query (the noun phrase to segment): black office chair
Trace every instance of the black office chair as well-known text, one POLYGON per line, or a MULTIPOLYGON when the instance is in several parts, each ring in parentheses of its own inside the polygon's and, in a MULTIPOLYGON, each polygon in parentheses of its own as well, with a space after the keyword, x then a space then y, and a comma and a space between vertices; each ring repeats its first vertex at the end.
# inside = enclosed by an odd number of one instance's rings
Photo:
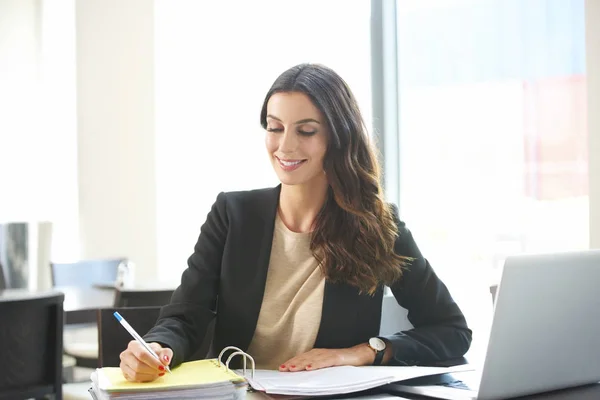
POLYGON ((114 286, 117 280, 118 268, 121 263, 127 262, 127 258, 117 258, 115 259, 83 260, 72 263, 51 263, 51 267, 52 283, 54 287, 63 287, 67 286, 84 287, 91 287, 95 285, 103 285, 114 286))
POLYGON ((138 307, 161 306, 167 305, 170 302, 174 289, 162 289, 158 290, 146 289, 133 289, 117 288, 115 292, 115 298, 114 307, 138 307))
MULTIPOLYGON (((155 307, 131 307, 111 308, 98 310, 99 363, 100 367, 113 366, 119 366, 120 362, 120 353, 127 348, 128 344, 133 338, 117 320, 113 315, 115 311, 119 312, 124 319, 142 336, 148 332, 155 324, 159 316, 161 307, 153 306, 155 307)), ((192 360, 203 359, 207 356, 209 348, 212 342, 214 327, 214 319, 209 326, 204 340, 197 352, 193 355, 192 360)))
POLYGON ((62 399, 62 356, 63 308, 64 294, 57 292, 34 293, 23 291, 18 292, 10 291, 1 291, 0 296, 0 351, 2 359, 0 366, 0 400, 40 399, 52 394, 56 399, 62 399))

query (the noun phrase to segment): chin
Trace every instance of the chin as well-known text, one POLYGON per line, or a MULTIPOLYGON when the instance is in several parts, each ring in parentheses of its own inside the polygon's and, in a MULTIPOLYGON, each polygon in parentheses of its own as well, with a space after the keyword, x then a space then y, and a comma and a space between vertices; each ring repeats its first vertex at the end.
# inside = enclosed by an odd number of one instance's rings
POLYGON ((298 179, 294 179, 287 176, 278 176, 279 180, 280 180, 281 184, 291 186, 298 185, 304 183, 306 183, 302 180, 298 179))

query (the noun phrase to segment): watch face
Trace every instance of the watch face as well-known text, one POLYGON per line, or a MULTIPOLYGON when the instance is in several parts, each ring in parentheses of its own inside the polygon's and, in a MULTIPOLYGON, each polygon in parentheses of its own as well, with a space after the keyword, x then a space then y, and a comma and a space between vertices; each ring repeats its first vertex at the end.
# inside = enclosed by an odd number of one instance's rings
POLYGON ((381 339, 376 337, 369 339, 369 346, 378 351, 382 351, 385 350, 386 346, 385 342, 381 339))

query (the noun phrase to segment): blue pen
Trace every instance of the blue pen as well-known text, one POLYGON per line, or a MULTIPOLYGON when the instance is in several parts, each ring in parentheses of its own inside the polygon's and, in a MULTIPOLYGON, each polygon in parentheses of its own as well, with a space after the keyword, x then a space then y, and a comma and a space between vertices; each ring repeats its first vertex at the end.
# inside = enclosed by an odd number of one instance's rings
MULTIPOLYGON (((130 325, 118 312, 114 312, 114 316, 127 331, 131 334, 133 338, 141 344, 146 350, 160 362, 160 358, 152 349, 143 339, 130 325)), ((167 365, 166 369, 170 374, 171 372, 167 365)), ((161 364, 162 366, 162 361, 161 364)))

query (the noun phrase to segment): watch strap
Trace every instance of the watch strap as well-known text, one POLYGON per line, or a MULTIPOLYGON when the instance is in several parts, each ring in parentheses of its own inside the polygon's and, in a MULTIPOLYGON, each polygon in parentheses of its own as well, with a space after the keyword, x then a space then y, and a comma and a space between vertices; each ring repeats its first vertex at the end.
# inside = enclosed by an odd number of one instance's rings
POLYGON ((379 350, 381 351, 376 351, 375 359, 374 360, 373 365, 377 366, 381 365, 385 351, 386 350, 379 350))

